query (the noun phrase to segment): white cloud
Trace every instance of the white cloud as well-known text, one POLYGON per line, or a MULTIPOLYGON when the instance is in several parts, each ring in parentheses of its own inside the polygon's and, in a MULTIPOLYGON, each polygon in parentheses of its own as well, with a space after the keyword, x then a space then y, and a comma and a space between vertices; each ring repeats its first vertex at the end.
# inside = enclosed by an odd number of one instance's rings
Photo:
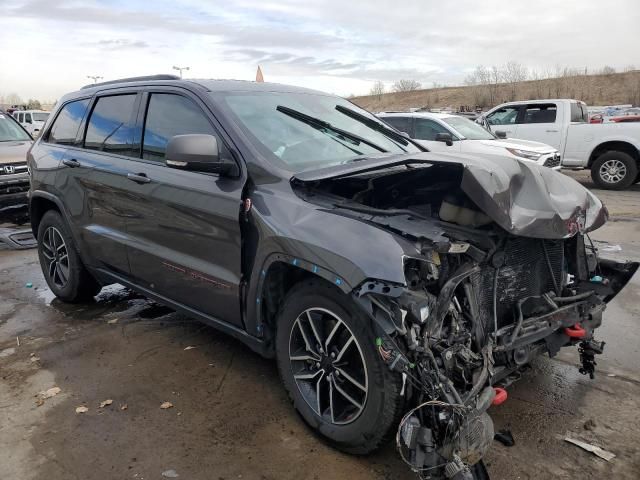
POLYGON ((24 97, 55 98, 88 82, 86 75, 99 74, 106 79, 154 73, 171 73, 172 64, 190 65, 193 77, 253 79, 259 62, 267 80, 308 86, 339 94, 366 93, 375 79, 390 83, 399 78, 410 78, 426 83, 460 83, 466 72, 479 64, 503 64, 512 59, 534 68, 552 68, 559 65, 596 69, 606 64, 621 68, 629 64, 640 65, 636 19, 640 17, 640 4, 635 0, 619 0, 609 7, 600 0, 541 0, 534 2, 405 0, 400 3, 389 0, 364 0, 348 2, 341 0, 228 0, 222 4, 198 0, 148 1, 5 0, 0 19, 0 43, 3 47, 3 67, 0 71, 0 94, 17 93, 24 97))

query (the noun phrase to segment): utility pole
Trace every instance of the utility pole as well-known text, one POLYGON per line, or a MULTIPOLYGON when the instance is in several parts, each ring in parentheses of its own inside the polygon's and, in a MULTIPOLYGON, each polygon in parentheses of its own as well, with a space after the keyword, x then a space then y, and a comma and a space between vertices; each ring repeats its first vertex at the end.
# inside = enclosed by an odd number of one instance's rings
POLYGON ((103 79, 105 77, 96 75, 95 76, 89 75, 88 74, 87 78, 92 79, 94 82, 95 85, 99 79, 103 79))
POLYGON ((184 77, 183 76, 183 71, 187 71, 190 70, 190 67, 186 66, 187 67, 182 67, 175 66, 171 67, 175 70, 178 70, 180 74, 180 78, 184 77))

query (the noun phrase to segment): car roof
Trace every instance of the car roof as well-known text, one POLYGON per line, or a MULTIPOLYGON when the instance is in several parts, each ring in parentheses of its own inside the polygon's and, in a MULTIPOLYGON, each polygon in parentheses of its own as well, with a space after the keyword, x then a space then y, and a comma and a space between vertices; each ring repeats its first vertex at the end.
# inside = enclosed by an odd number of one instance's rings
POLYGON ((454 117, 456 117, 459 115, 442 113, 424 112, 381 112, 377 115, 380 117, 406 117, 419 118, 442 119, 454 117))
POLYGON ((306 88, 274 83, 224 79, 184 79, 171 75, 153 75, 142 77, 134 77, 87 85, 76 91, 68 94, 63 97, 65 101, 77 97, 86 97, 100 91, 123 87, 162 86, 179 86, 197 88, 209 92, 229 92, 233 91, 262 92, 303 93, 330 96, 327 93, 306 88))

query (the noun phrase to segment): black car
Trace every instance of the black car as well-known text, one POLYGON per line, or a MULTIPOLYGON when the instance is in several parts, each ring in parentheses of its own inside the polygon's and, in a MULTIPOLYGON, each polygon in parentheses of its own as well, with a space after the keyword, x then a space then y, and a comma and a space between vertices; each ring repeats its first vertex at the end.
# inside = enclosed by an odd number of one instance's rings
POLYGON ((594 357, 604 346, 593 337, 607 302, 624 286, 639 265, 598 260, 586 233, 604 224, 608 213, 597 198, 571 179, 537 165, 501 157, 476 157, 425 153, 402 134, 346 100, 307 89, 241 81, 183 80, 170 76, 152 76, 92 85, 63 97, 28 157, 31 175, 30 214, 43 273, 53 293, 68 303, 92 298, 106 284, 119 283, 227 332, 264 356, 276 358, 285 388, 304 420, 341 451, 368 454, 395 433, 402 458, 424 478, 485 478, 481 460, 493 440, 493 425, 486 409, 504 400, 503 386, 537 354, 554 354, 563 346, 581 345, 582 371, 593 376, 594 357))

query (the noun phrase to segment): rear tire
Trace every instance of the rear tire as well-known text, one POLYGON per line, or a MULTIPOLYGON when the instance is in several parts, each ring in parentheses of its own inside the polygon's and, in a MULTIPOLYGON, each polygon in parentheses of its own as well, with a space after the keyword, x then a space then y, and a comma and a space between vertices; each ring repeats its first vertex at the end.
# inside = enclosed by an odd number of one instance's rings
POLYGON ((378 448, 399 420, 402 404, 400 375, 391 373, 377 352, 375 345, 375 336, 369 320, 355 308, 347 296, 334 287, 322 281, 312 280, 303 282, 293 288, 286 297, 279 312, 276 337, 276 348, 278 368, 284 385, 295 408, 309 425, 337 449, 353 454, 366 454, 378 448), (345 392, 353 401, 348 401, 345 392))
POLYGON ((56 296, 63 301, 70 303, 76 303, 92 299, 102 288, 84 266, 79 255, 66 223, 58 212, 54 210, 48 210, 43 216, 38 227, 38 234, 37 239, 39 259, 43 274, 49 287, 56 296))
POLYGON ((591 175, 592 179, 597 186, 603 189, 616 190, 624 190, 633 184, 638 178, 638 166, 636 161, 633 157, 626 153, 618 151, 609 151, 599 156, 594 162, 591 167, 591 175))

